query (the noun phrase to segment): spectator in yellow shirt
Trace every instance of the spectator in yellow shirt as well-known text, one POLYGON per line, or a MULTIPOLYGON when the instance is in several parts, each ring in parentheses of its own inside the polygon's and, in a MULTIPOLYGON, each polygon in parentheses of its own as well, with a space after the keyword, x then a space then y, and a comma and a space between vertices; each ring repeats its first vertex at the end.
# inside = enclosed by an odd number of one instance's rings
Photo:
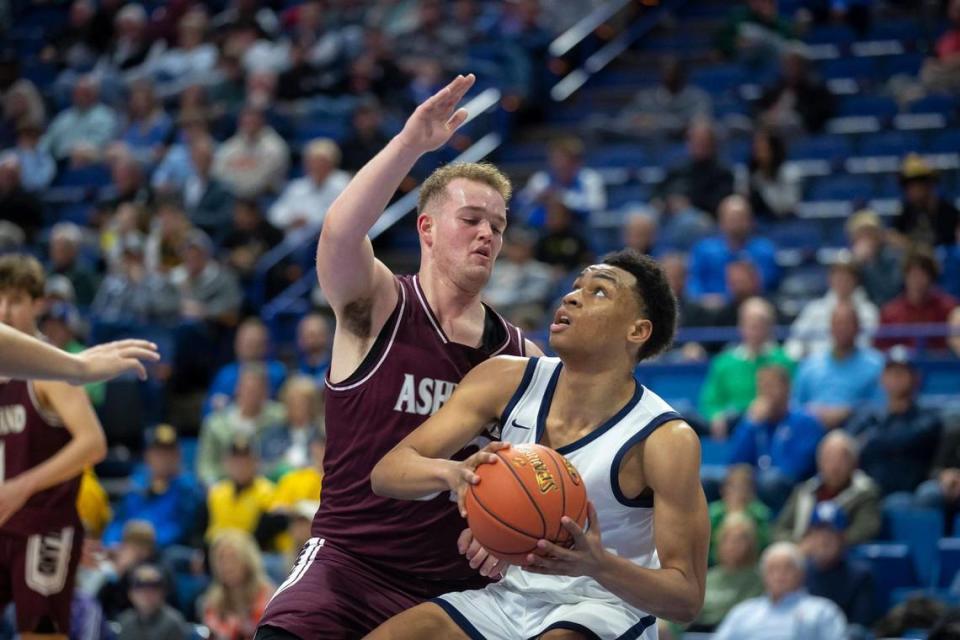
POLYGON ((277 484, 269 511, 261 518, 256 530, 256 538, 262 547, 269 547, 272 541, 275 545, 277 550, 284 553, 289 553, 297 548, 296 537, 289 532, 294 514, 301 513, 303 503, 320 503, 326 439, 322 431, 314 431, 310 436, 309 447, 312 466, 288 472, 277 484))
POLYGON ((270 481, 258 474, 258 465, 259 461, 250 441, 245 438, 237 438, 230 445, 224 462, 227 478, 213 485, 208 494, 209 523, 205 538, 209 543, 220 533, 227 530, 240 530, 253 535, 261 516, 271 507, 274 496, 274 486, 270 481))
POLYGON ((107 494, 98 479, 92 468, 88 467, 83 472, 77 499, 77 510, 86 533, 87 537, 99 539, 112 518, 112 513, 107 494))

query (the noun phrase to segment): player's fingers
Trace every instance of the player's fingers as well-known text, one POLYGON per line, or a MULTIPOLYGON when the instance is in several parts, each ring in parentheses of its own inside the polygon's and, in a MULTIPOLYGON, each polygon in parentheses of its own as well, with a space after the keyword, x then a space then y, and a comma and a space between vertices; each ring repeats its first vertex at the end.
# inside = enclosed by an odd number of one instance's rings
POLYGON ((160 355, 157 351, 137 346, 130 346, 119 349, 119 355, 124 358, 135 358, 140 360, 157 361, 160 359, 160 355))
POLYGON ((588 501, 588 514, 587 533, 593 533, 598 536, 600 535, 600 526, 598 514, 594 504, 592 501, 588 501))
POLYGON ((583 529, 572 519, 564 515, 561 520, 562 526, 572 535, 574 542, 574 546, 582 548, 586 541, 586 538, 583 529))
POLYGON ((541 539, 536 546, 536 555, 541 558, 562 559, 571 559, 575 556, 574 552, 565 548, 559 546, 547 540, 541 539))
POLYGON ((467 558, 472 560, 475 557, 480 553, 486 551, 474 537, 470 542, 466 550, 466 554, 467 558))
POLYGON ((510 448, 511 444, 506 441, 491 441, 484 449, 485 451, 494 452, 510 448))
POLYGON ((528 554, 526 558, 526 564, 522 566, 525 569, 534 569, 551 572, 558 572, 563 564, 556 560, 533 554, 528 554))
POLYGON ((480 574, 485 577, 491 577, 497 574, 497 568, 500 563, 497 558, 488 554, 480 569, 480 574))
POLYGON ((147 372, 144 366, 139 360, 133 360, 128 363, 128 367, 134 370, 141 381, 145 381, 147 378, 147 372))
POLYGON ((481 567, 485 563, 489 556, 488 552, 481 547, 473 556, 469 561, 469 565, 472 569, 476 569, 481 567))
POLYGON ((467 528, 460 533, 457 541, 458 551, 462 555, 467 553, 472 545, 470 544, 476 540, 474 540, 471 529, 467 528))
POLYGON ((465 108, 460 108, 446 121, 446 128, 451 131, 458 129, 466 120, 469 114, 465 108))
POLYGON ((123 340, 107 343, 94 348, 98 348, 123 350, 133 348, 156 352, 158 348, 156 344, 149 341, 138 339, 125 339, 123 340))

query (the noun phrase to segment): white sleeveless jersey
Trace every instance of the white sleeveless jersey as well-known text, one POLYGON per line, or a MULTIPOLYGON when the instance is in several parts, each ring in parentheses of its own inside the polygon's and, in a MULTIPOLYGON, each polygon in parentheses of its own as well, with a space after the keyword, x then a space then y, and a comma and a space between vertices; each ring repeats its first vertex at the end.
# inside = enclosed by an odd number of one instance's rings
MULTIPOLYGON (((681 418, 666 402, 638 383, 636 391, 628 403, 609 420, 584 437, 557 450, 575 466, 584 481, 588 497, 594 504, 598 515, 603 543, 608 550, 645 568, 660 568, 654 538, 653 499, 630 499, 623 495, 619 485, 619 468, 626 453, 664 423, 681 418)), ((542 436, 562 365, 559 358, 531 358, 524 373, 521 384, 501 417, 501 440, 515 444, 537 443, 542 436)), ((558 604, 575 602, 584 598, 620 600, 591 578, 546 576, 526 572, 511 566, 502 581, 518 590, 558 604)))

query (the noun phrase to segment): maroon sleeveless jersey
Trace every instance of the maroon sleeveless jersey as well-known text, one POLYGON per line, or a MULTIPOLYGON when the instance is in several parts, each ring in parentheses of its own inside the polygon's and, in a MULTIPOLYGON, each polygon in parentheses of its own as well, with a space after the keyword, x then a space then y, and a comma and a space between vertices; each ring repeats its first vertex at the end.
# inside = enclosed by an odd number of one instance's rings
MULTIPOLYGON (((524 355, 523 333, 488 307, 482 347, 474 348, 449 341, 428 305, 417 276, 397 276, 399 299, 368 357, 353 376, 335 385, 327 377, 326 414, 327 445, 323 497, 312 526, 312 534, 373 565, 434 580, 463 580, 478 576, 457 550, 456 539, 466 527, 447 491, 429 501, 401 501, 376 496, 371 489, 369 476, 374 466, 394 446, 440 408, 463 377, 476 365, 496 355, 524 355)), ((467 452, 462 450, 455 458, 462 458, 467 452)))
MULTIPOLYGON (((43 463, 68 444, 72 437, 56 415, 40 406, 31 381, 11 380, 0 384, 0 470, 0 479, 7 481, 43 463)), ((80 482, 79 476, 52 486, 31 496, 11 518, 0 527, 0 532, 27 535, 42 533, 68 526, 79 526, 76 503, 80 482)))

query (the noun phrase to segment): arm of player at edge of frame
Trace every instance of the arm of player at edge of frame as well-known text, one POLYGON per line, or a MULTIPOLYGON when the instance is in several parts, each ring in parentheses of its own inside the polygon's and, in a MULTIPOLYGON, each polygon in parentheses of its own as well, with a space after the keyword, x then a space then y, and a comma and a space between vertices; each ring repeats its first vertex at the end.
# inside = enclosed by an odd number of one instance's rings
POLYGON ((421 156, 443 146, 467 118, 467 111, 458 105, 475 81, 475 76, 458 76, 445 87, 419 105, 406 122, 403 128, 377 155, 361 168, 330 207, 324 221, 317 247, 317 273, 320 286, 338 316, 349 304, 365 300, 375 307, 370 310, 375 324, 386 319, 396 303, 397 294, 390 269, 376 258, 367 234, 382 214, 396 190, 421 156))
POLYGON ((602 522, 597 522, 596 513, 591 507, 591 527, 585 532, 566 517, 564 525, 573 535, 575 543, 573 549, 564 549, 546 541, 540 541, 537 558, 524 569, 551 575, 588 575, 625 602, 655 616, 680 623, 689 623, 695 619, 703 604, 710 530, 707 506, 700 482, 700 441, 691 427, 680 419, 661 426, 644 442, 642 453, 642 471, 644 483, 654 492, 654 539, 660 563, 659 569, 645 568, 607 551, 602 544, 602 522))
POLYGON ((458 492, 458 502, 461 514, 465 516, 461 493, 468 484, 475 484, 479 481, 473 470, 480 463, 495 463, 497 458, 491 451, 509 446, 505 443, 495 442, 463 462, 451 461, 450 457, 469 443, 491 422, 497 420, 521 380, 528 359, 510 356, 499 356, 479 364, 467 374, 441 409, 401 441, 378 462, 371 474, 371 484, 374 492, 382 496, 397 499, 414 500, 449 490, 458 492))
POLYGON ((156 344, 142 340, 123 340, 95 346, 77 354, 70 354, 42 341, 0 323, 0 376, 19 379, 61 380, 73 384, 82 384, 109 379, 128 372, 135 372, 142 379, 146 379, 146 370, 142 362, 160 360, 156 344))

